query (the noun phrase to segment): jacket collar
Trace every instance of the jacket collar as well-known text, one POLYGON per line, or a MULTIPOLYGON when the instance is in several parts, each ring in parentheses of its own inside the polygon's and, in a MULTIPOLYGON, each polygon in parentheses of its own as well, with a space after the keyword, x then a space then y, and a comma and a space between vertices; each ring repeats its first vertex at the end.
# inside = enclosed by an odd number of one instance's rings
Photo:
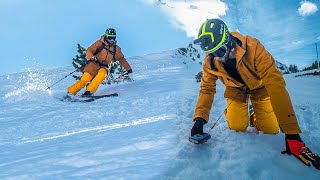
POLYGON ((237 38, 237 40, 241 41, 241 47, 237 42, 236 44, 234 54, 235 52, 235 56, 237 63, 238 64, 242 59, 242 58, 246 52, 246 37, 236 32, 231 32, 231 35, 236 38, 237 38))

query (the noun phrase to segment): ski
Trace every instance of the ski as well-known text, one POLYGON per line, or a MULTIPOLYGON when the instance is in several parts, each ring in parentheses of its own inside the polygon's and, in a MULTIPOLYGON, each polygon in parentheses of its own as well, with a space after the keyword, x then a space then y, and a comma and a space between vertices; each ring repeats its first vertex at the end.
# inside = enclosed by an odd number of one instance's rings
POLYGON ((113 97, 118 96, 118 93, 111 93, 113 94, 98 95, 94 96, 96 95, 90 96, 66 96, 61 99, 60 100, 64 102, 85 102, 83 103, 95 101, 97 99, 108 97, 113 97))
POLYGON ((75 99, 71 100, 71 102, 91 102, 95 100, 93 99, 75 99))
POLYGON ((100 95, 84 96, 80 96, 83 98, 99 99, 101 98, 108 97, 118 96, 118 93, 114 93, 110 94, 100 95))
POLYGON ((64 98, 60 99, 61 101, 66 102, 91 102, 95 100, 91 98, 85 99, 77 97, 76 98, 74 97, 71 98, 71 97, 66 98, 65 96, 64 98))

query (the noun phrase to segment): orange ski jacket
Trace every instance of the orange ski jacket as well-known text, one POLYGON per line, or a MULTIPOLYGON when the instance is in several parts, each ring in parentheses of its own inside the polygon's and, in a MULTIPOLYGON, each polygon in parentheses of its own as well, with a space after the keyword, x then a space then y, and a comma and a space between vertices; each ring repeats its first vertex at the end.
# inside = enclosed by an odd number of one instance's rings
POLYGON ((99 47, 103 44, 105 45, 105 48, 104 48, 97 54, 95 56, 98 62, 91 62, 84 68, 84 72, 88 72, 89 73, 93 76, 95 76, 100 68, 106 68, 107 70, 107 66, 112 63, 113 59, 113 57, 120 62, 120 63, 127 71, 131 69, 130 65, 129 64, 125 58, 122 52, 120 47, 117 45, 115 46, 111 45, 111 46, 104 40, 106 36, 102 36, 102 37, 89 47, 86 52, 86 55, 88 59, 92 58, 99 47), (116 52, 115 56, 110 52, 116 52), (114 51, 114 47, 116 47, 116 51, 114 51))
POLYGON ((235 50, 236 67, 245 84, 242 84, 238 82, 230 76, 228 74, 220 61, 213 59, 207 55, 204 60, 203 69, 203 74, 200 86, 200 90, 198 100, 195 111, 194 118, 199 117, 204 118, 207 122, 209 119, 209 115, 216 91, 216 80, 219 78, 226 87, 224 95, 227 98, 233 99, 236 94, 240 91, 239 96, 234 100, 239 101, 244 101, 247 92, 252 93, 262 98, 266 96, 270 96, 270 101, 282 132, 288 134, 296 134, 301 133, 293 107, 288 93, 285 87, 285 82, 281 72, 277 69, 275 61, 271 55, 257 39, 249 36, 245 36, 235 32, 230 33, 242 43, 236 44, 235 50))

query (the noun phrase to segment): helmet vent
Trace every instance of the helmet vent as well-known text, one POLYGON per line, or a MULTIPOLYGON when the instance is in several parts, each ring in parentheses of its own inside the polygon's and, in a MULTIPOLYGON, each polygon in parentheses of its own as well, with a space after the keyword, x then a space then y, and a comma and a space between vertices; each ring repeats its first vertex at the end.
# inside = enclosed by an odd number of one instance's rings
POLYGON ((210 28, 213 28, 214 24, 215 23, 211 23, 210 26, 210 28))

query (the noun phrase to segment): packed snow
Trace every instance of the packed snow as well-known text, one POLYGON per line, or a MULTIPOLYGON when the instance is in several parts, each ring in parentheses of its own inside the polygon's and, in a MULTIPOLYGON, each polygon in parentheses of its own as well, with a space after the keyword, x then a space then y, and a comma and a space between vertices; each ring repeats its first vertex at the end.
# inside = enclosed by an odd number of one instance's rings
MULTIPOLYGON (((139 57, 128 58, 128 62, 132 65, 134 73, 130 76, 136 81, 100 86, 96 95, 118 92, 119 96, 100 99, 89 103, 73 102, 63 102, 59 100, 66 94, 67 87, 76 81, 72 77, 68 77, 48 90, 44 90, 49 86, 73 71, 73 67, 67 67, 43 70, 31 69, 27 72, 23 73, 0 76, 1 85, 0 89, 1 105, 0 114, 0 179, 187 179, 282 179, 286 178, 295 179, 319 179, 320 172, 313 167, 307 167, 292 156, 280 154, 285 148, 283 134, 271 135, 257 134, 255 130, 249 128, 247 132, 241 133, 229 130, 223 116, 211 133, 212 137, 206 144, 200 145, 193 144, 188 141, 194 110, 197 100, 199 86, 194 77, 202 68, 199 63, 173 50, 139 57)), ((288 90, 292 100, 303 133, 301 137, 309 148, 315 152, 320 154, 320 119, 319 114, 320 98, 319 94, 320 82, 319 76, 309 76, 295 77, 291 75, 285 75, 288 90)), ((213 123, 221 114, 225 107, 225 100, 223 96, 224 87, 219 81, 215 98, 211 113, 210 121, 205 128, 205 132, 209 130, 213 123)))

